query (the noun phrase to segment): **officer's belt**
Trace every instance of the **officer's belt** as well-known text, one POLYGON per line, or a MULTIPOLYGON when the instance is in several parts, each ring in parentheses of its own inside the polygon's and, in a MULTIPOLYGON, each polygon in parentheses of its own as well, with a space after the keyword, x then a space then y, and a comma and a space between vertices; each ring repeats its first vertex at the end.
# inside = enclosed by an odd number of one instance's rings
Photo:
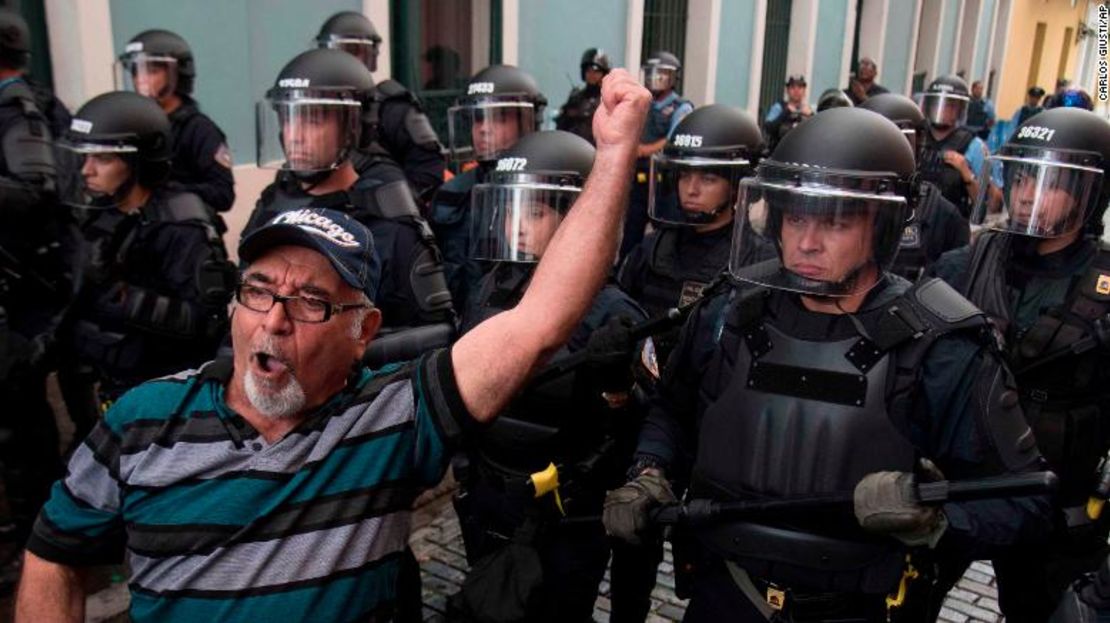
POLYGON ((840 622, 871 621, 882 608, 882 597, 878 595, 864 595, 859 593, 827 592, 797 593, 791 589, 751 575, 733 563, 725 563, 731 578, 740 590, 765 619, 774 620, 776 612, 783 611, 787 620, 811 621, 834 620, 840 622))
POLYGON ((1086 396, 1074 391, 1052 391, 1034 388, 1025 387, 1018 390, 1024 398, 1029 401, 1041 405, 1056 403, 1064 407, 1070 407, 1074 406, 1086 396))
POLYGON ((850 540, 750 522, 732 522, 713 526, 699 527, 696 533, 698 539, 710 550, 739 564, 754 575, 793 585, 816 586, 833 591, 885 594, 898 584, 904 564, 905 551, 886 539, 869 542, 850 540))

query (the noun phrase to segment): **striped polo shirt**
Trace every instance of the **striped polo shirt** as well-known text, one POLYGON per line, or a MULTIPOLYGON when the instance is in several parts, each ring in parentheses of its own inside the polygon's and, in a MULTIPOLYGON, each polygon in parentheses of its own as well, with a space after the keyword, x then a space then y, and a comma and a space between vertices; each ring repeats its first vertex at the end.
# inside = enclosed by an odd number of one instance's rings
POLYGON ((119 561, 124 550, 130 567, 131 613, 133 621, 371 621, 387 618, 392 611, 399 560, 409 532, 409 509, 418 492, 439 482, 448 464, 450 446, 470 420, 455 383, 449 350, 432 352, 411 363, 376 371, 362 370, 354 382, 282 438, 270 444, 225 404, 224 393, 231 362, 212 362, 201 369, 145 383, 121 397, 71 458, 66 477, 57 483, 36 524, 27 549, 45 560, 76 566, 119 561))

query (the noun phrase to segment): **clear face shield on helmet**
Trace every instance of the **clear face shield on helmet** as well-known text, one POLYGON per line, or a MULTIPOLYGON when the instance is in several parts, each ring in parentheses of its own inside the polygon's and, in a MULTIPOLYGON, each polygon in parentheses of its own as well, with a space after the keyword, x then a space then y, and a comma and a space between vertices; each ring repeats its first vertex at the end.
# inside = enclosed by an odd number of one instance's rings
POLYGON ((671 65, 656 63, 649 63, 642 66, 640 72, 640 81, 642 85, 652 92, 661 92, 674 88, 677 81, 677 77, 678 69, 671 65))
POLYGON ((258 152, 257 161, 260 167, 310 173, 333 170, 348 160, 350 154, 358 145, 361 127, 360 123, 361 103, 348 92, 334 90, 282 89, 270 91, 264 102, 259 102, 256 107, 258 152))
POLYGON ((541 176, 520 176, 474 186, 471 209, 471 257, 478 260, 534 263, 539 261, 565 215, 581 192, 581 187, 550 183, 541 176))
POLYGON ((781 179, 762 177, 743 179, 740 184, 729 269, 732 277, 756 285, 808 295, 838 297, 864 293, 876 284, 894 260, 909 211, 905 197, 895 194, 875 179, 843 178, 836 180, 796 182, 785 176, 781 179), (745 265, 740 259, 748 256, 748 245, 770 245, 778 251, 778 259, 745 265))
POLYGON ((130 52, 120 57, 114 64, 115 82, 116 89, 130 91, 155 99, 161 99, 175 92, 178 81, 178 60, 170 56, 150 54, 143 52, 130 52))
MULTIPOLYGON (((134 162, 139 150, 136 146, 123 143, 104 143, 85 141, 71 134, 57 141, 57 145, 73 155, 75 167, 79 167, 79 176, 74 177, 75 186, 59 194, 66 205, 83 209, 118 209, 134 184, 134 162)), ((76 118, 73 123, 81 123, 76 118)))
POLYGON ((1080 230, 1100 197, 1103 181, 1103 170, 1085 163, 1090 158, 1048 150, 1037 150, 1026 147, 1018 148, 1006 146, 996 155, 989 156, 980 179, 980 193, 971 217, 972 225, 984 225, 989 229, 1042 239, 1061 237, 1080 230), (1003 182, 1000 204, 998 197, 990 194, 991 173, 1001 165, 1003 182))
POLYGON ((367 38, 336 35, 330 35, 325 38, 317 39, 318 48, 336 49, 347 53, 359 60, 371 72, 377 71, 378 58, 380 51, 380 41, 367 38))
POLYGON ((470 100, 465 103, 450 107, 447 113, 449 145, 452 159, 458 162, 495 160, 503 152, 511 147, 522 137, 536 130, 534 103, 517 99, 491 99, 470 100))
POLYGON ((651 160, 651 169, 648 208, 650 218, 658 222, 674 225, 694 227, 711 223, 717 220, 720 214, 731 211, 735 204, 737 184, 742 177, 750 172, 750 164, 747 160, 694 157, 669 156, 664 153, 656 153, 651 160))
POLYGON ((937 127, 958 127, 965 124, 969 100, 969 96, 943 92, 925 92, 918 94, 917 98, 921 110, 927 122, 931 125, 937 127))

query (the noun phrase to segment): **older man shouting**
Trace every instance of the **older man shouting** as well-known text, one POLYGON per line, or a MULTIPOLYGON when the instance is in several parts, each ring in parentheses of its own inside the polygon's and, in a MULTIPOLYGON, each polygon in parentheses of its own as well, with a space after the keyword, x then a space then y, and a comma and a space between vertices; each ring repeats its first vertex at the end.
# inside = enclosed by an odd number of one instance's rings
POLYGON ((431 352, 406 365, 371 372, 357 363, 382 320, 372 303, 380 270, 368 230, 345 215, 317 208, 284 213, 242 241, 240 255, 246 262, 232 318, 233 359, 141 385, 121 398, 72 457, 67 475, 54 489, 29 541, 16 615, 18 621, 83 621, 82 566, 118 560, 128 553, 133 621, 386 620, 392 617, 399 562, 407 535, 408 509, 417 492, 441 479, 451 447, 470 428, 493 418, 544 360, 569 338, 609 271, 627 198, 627 184, 651 94, 618 69, 607 76, 593 126, 598 148, 593 176, 554 237, 520 305, 477 326, 450 349, 431 352))

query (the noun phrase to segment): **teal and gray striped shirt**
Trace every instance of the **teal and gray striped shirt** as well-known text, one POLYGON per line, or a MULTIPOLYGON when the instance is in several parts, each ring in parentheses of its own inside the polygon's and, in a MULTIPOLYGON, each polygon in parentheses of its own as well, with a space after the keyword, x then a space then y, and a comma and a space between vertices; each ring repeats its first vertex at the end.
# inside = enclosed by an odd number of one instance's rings
POLYGON ((282 439, 269 444, 224 402, 224 388, 231 366, 214 361, 203 368, 146 383, 125 394, 72 456, 66 477, 57 483, 36 524, 27 548, 43 559, 74 566, 118 561, 125 550, 130 568, 133 621, 364 621, 387 617, 393 606, 399 558, 407 539, 411 504, 420 491, 437 483, 445 473, 451 444, 469 420, 455 382, 448 350, 433 352, 411 363, 372 372, 363 369, 357 383, 335 397, 282 439))

